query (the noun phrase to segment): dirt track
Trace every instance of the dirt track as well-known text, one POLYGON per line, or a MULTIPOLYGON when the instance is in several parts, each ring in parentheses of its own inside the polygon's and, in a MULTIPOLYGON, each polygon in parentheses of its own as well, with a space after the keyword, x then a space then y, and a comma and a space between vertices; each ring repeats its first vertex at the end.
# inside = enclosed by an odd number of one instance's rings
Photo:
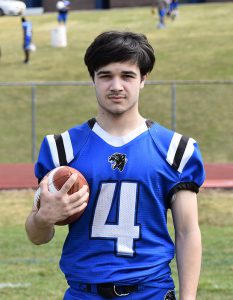
MULTIPOLYGON (((33 164, 0 164, 0 189, 25 189, 30 188, 34 189, 37 188, 37 181, 34 175, 34 168, 33 164)), ((205 188, 233 188, 233 164, 218 164, 212 163, 214 164, 205 164, 206 176, 206 180, 203 186, 205 188)))

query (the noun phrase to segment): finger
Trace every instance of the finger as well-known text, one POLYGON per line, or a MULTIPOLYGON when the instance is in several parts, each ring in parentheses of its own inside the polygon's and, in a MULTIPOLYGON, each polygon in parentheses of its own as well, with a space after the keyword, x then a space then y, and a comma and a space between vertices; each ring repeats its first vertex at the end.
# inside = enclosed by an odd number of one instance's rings
POLYGON ((86 208, 87 204, 87 202, 82 203, 80 206, 74 208, 71 210, 71 214, 69 215, 73 215, 82 211, 86 208))
POLYGON ((48 193, 48 178, 46 175, 41 181, 39 185, 39 187, 35 193, 34 196, 34 203, 35 207, 37 207, 39 209, 43 203, 44 195, 46 198, 46 193, 48 193))
POLYGON ((60 190, 61 192, 65 194, 68 193, 71 188, 74 184, 76 182, 77 178, 78 175, 75 173, 74 172, 64 184, 60 190))
POLYGON ((75 193, 73 194, 76 195, 74 194, 79 195, 81 198, 85 193, 89 192, 89 189, 87 185, 83 185, 82 188, 81 188, 75 193))
POLYGON ((76 192, 71 195, 70 196, 70 203, 76 202, 76 201, 85 196, 86 199, 88 199, 89 195, 89 189, 87 185, 84 185, 80 190, 76 192))
POLYGON ((47 190, 48 192, 48 176, 45 176, 42 180, 39 185, 42 193, 43 190, 43 192, 47 190))
POLYGON ((81 206, 83 203, 87 203, 89 198, 89 194, 87 191, 83 196, 78 199, 74 200, 76 201, 70 202, 72 204, 73 208, 81 206))

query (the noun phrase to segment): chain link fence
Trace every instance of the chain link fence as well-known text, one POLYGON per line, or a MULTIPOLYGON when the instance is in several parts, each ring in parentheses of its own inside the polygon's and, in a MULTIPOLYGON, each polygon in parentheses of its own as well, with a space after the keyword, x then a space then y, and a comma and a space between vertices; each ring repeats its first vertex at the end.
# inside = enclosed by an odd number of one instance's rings
MULTIPOLYGON (((45 134, 60 133, 95 116, 97 108, 95 94, 92 82, 0 82, 0 109, 1 115, 0 122, 1 134, 0 163, 7 163, 34 162, 37 157, 39 146, 45 134)), ((181 81, 147 81, 145 87, 141 92, 139 104, 142 115, 181 133, 192 137, 197 140, 201 148, 205 161, 212 162, 233 162, 233 80, 225 80, 181 81)))

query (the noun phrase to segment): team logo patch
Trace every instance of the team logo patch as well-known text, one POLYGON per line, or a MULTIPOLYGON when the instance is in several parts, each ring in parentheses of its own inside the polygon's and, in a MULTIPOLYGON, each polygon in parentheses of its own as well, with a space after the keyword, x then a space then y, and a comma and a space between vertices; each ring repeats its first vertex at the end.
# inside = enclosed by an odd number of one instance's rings
POLYGON ((168 291, 164 298, 164 300, 176 300, 175 294, 173 290, 169 290, 171 291, 168 291))
POLYGON ((116 153, 112 154, 112 155, 108 157, 108 162, 110 163, 113 170, 118 169, 122 172, 124 168, 126 163, 127 163, 128 159, 127 159, 125 154, 117 153, 116 153))

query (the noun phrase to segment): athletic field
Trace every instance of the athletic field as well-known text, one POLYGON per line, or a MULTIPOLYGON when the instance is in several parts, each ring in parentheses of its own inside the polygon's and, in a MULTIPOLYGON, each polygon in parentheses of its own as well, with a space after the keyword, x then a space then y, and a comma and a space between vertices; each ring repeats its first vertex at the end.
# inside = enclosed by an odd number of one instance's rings
MULTIPOLYGON (((25 219, 31 208, 33 195, 33 190, 24 190, 20 191, 0 191, 0 209, 1 213, 0 226, 0 299, 5 300, 61 300, 66 286, 65 280, 58 266, 62 245, 67 231, 66 227, 57 226, 55 238, 49 244, 38 246, 31 244, 27 239, 24 229, 24 225, 25 219)), ((203 244, 203 259, 202 270, 197 300, 232 300, 233 290, 232 274, 233 270, 233 208, 232 203, 233 199, 233 195, 232 191, 200 191, 199 198, 199 215, 203 244)), ((177 280, 177 274, 174 262, 172 266, 175 279, 177 280)), ((171 223, 171 217, 168 222, 171 223)))
MULTIPOLYGON (((187 5, 180 6, 180 14, 176 21, 167 20, 167 28, 159 31, 156 26, 158 20, 156 15, 152 15, 149 7, 125 9, 116 9, 100 11, 83 11, 71 12, 67 25, 68 48, 51 48, 51 32, 57 25, 56 14, 45 14, 41 16, 27 17, 33 24, 33 40, 37 47, 37 51, 32 53, 29 65, 23 65, 22 34, 20 18, 4 17, 0 19, 0 41, 2 56, 0 60, 0 82, 23 82, 80 81, 91 82, 82 58, 86 48, 96 35, 103 31, 115 29, 136 31, 145 33, 155 49, 157 60, 155 67, 148 79, 157 81, 178 80, 233 80, 232 65, 233 41, 233 20, 232 15, 233 3, 213 4, 187 5)), ((177 101, 177 131, 185 135, 190 136, 197 140, 202 151, 204 162, 233 162, 233 147, 232 130, 233 108, 232 96, 233 92, 233 84, 190 84, 188 85, 177 85, 176 95, 177 101)), ((78 123, 83 122, 95 115, 96 111, 95 93, 92 86, 41 86, 37 88, 36 101, 36 143, 37 151, 45 134, 62 132, 78 123)), ((0 86, 0 110, 2 114, 0 120, 0 127, 3 131, 0 150, 0 163, 28 163, 32 161, 31 102, 32 91, 30 87, 24 86, 0 86)), ((142 91, 140 99, 140 110, 144 116, 158 122, 167 127, 171 127, 171 85, 147 85, 142 91)))
MULTIPOLYGON (((120 10, 71 12, 67 26, 68 34, 68 47, 64 49, 53 49, 50 44, 50 32, 56 25, 56 14, 46 14, 27 18, 33 21, 34 41, 37 46, 37 52, 33 53, 30 64, 26 66, 22 64, 23 54, 21 47, 22 37, 20 18, 4 17, 0 19, 0 44, 2 51, 0 62, 0 82, 18 81, 22 82, 35 81, 90 81, 83 62, 84 51, 94 36, 105 30, 114 29, 122 29, 142 32, 146 34, 156 50, 157 64, 149 79, 156 80, 232 80, 233 26, 232 3, 207 4, 181 6, 179 18, 173 24, 169 19, 165 30, 156 30, 157 16, 152 16, 149 8, 140 8, 120 10)), ((59 269, 59 260, 63 242, 67 231, 67 227, 57 227, 55 238, 50 244, 38 246, 32 245, 27 239, 24 228, 25 219, 32 207, 33 190, 0 190, 0 300, 61 300, 66 287, 65 279, 59 269)), ((232 275, 233 271, 233 195, 232 190, 203 190, 199 195, 199 214, 203 245, 203 262, 197 300, 233 300, 233 289, 232 275)), ((233 163, 232 121, 233 117, 232 85, 196 86, 180 86, 177 92, 178 100, 178 131, 193 137, 199 141, 205 161, 233 163)), ((37 148, 45 134, 61 132, 71 126, 93 116, 96 108, 93 90, 86 87, 77 88, 71 87, 40 87, 37 96, 37 148)), ((1 132, 0 163, 31 163, 31 89, 27 87, 0 87, 0 124, 1 132)), ((141 109, 144 115, 158 121, 166 126, 170 126, 170 88, 165 86, 147 86, 142 93, 141 109)), ((172 266, 175 279, 177 282, 177 273, 173 262, 172 266)), ((171 217, 169 223, 171 228, 171 217)))

